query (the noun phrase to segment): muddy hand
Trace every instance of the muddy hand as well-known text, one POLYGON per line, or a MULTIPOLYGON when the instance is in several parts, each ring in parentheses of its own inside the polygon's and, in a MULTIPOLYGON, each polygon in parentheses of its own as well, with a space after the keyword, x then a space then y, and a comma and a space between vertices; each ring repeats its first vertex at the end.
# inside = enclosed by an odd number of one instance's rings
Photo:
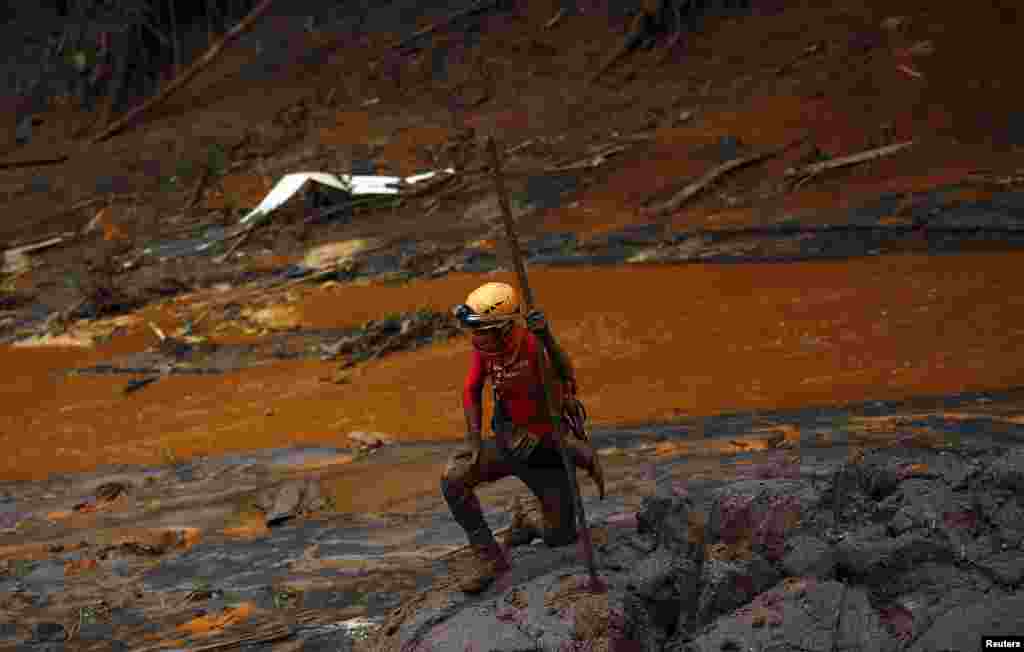
POLYGON ((476 468, 479 463, 482 443, 478 442, 474 444, 467 443, 460 447, 456 453, 456 459, 461 463, 467 464, 471 470, 476 468))

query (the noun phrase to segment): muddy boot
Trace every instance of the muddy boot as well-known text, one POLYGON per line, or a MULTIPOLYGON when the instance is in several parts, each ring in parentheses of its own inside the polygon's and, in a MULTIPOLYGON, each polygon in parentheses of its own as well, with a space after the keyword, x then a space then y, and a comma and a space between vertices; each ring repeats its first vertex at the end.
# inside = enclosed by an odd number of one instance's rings
POLYGON ((522 498, 517 498, 513 508, 512 521, 509 531, 503 536, 503 542, 506 547, 510 548, 530 544, 535 538, 543 538, 544 527, 543 522, 543 516, 538 506, 528 506, 522 498))
POLYGON ((487 589, 499 575, 512 568, 498 542, 489 544, 472 546, 473 558, 459 579, 458 586, 461 591, 468 594, 478 594, 487 589))

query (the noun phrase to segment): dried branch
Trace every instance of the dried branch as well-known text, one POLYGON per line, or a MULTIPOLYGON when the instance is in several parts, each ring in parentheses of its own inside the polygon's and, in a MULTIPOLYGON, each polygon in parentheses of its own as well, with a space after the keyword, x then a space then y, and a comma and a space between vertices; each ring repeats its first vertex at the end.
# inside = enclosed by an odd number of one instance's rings
POLYGON ((630 30, 619 47, 604 61, 598 69, 587 81, 587 85, 593 84, 622 58, 637 48, 644 38, 650 35, 652 18, 644 11, 640 11, 634 19, 630 30))
POLYGON ((561 21, 565 14, 565 10, 566 9, 562 8, 548 21, 545 24, 545 29, 550 29, 556 25, 561 21))
POLYGON ((204 192, 213 174, 212 170, 210 165, 204 165, 203 170, 193 189, 189 203, 187 207, 187 211, 192 211, 197 207, 201 200, 204 192))
POLYGON ((69 157, 65 154, 56 158, 34 159, 20 161, 0 162, 0 169, 10 169, 51 165, 60 164, 67 161, 69 157))
POLYGON ((708 186, 722 177, 737 170, 776 156, 805 140, 805 135, 783 146, 770 150, 731 160, 713 168, 706 173, 695 182, 688 185, 667 201, 644 212, 649 215, 662 216, 675 212, 683 204, 698 194, 708 186))
POLYGON ((816 163, 798 168, 791 168, 785 171, 785 178, 797 180, 793 185, 794 189, 826 171, 837 168, 850 166, 888 156, 911 146, 916 141, 906 141, 904 142, 864 151, 856 154, 816 163))
POLYGON ((481 0, 474 5, 468 8, 454 13, 441 22, 419 30, 413 34, 394 45, 390 49, 402 49, 412 42, 423 36, 430 34, 450 24, 455 21, 467 16, 473 15, 480 12, 491 9, 498 5, 500 0, 481 0))

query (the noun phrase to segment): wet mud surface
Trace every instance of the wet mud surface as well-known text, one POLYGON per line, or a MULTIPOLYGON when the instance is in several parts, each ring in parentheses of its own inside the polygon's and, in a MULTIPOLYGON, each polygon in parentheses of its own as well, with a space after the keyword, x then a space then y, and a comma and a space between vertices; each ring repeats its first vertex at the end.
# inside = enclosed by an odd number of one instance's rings
MULTIPOLYGON (((41 649, 52 640, 87 649, 120 640, 131 649, 144 644, 191 649, 248 636, 269 650, 301 641, 304 649, 355 644, 407 600, 450 578, 453 560, 444 557, 464 544, 464 536, 448 514, 436 485, 452 445, 441 442, 344 448, 284 448, 188 460, 171 466, 103 468, 89 474, 60 474, 42 482, 5 483, 0 490, 0 551, 7 641, 41 649), (403 488, 346 514, 345 476, 370 477, 383 473, 403 480, 403 488)), ((746 470, 769 463, 785 450, 800 454, 802 468, 812 475, 865 446, 901 454, 924 447, 969 447, 977 449, 1024 444, 1024 392, 1012 391, 792 411, 727 414, 674 425, 594 430, 593 437, 605 461, 610 496, 599 502, 592 487, 581 477, 588 517, 595 526, 638 511, 643 498, 682 482, 693 497, 743 478, 746 470)), ((540 543, 536 551, 516 551, 515 566, 540 575, 580 564, 574 549, 546 552, 540 543)), ((510 479, 479 492, 492 529, 509 524, 508 505, 526 489, 510 479)))

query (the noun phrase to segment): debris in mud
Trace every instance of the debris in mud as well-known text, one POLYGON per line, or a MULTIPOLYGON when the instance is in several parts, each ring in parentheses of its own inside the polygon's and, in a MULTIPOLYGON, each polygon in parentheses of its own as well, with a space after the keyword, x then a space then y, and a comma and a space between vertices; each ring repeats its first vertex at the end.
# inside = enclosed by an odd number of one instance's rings
MULTIPOLYGON (((785 174, 794 190, 800 187, 819 175, 829 170, 855 165, 892 155, 913 145, 915 141, 906 141, 854 154, 807 165, 799 168, 788 169, 785 174)), ((921 76, 915 71, 909 71, 916 76, 921 76)))

